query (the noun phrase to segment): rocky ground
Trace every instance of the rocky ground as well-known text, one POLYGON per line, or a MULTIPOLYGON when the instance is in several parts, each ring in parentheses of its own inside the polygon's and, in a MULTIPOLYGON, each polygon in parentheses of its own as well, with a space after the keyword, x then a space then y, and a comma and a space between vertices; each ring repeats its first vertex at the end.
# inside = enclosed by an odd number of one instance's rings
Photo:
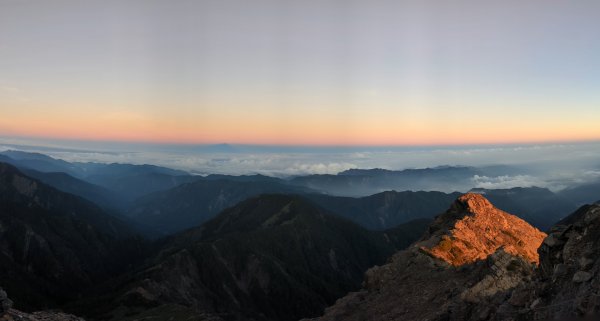
POLYGON ((523 284, 514 291, 509 301, 502 306, 503 309, 515 311, 522 315, 529 320, 560 319, 575 316, 589 316, 598 315, 600 311, 600 280, 598 276, 600 269, 600 216, 600 205, 587 205, 553 227, 539 249, 540 259, 540 265, 531 281, 523 284))
POLYGON ((56 311, 42 311, 31 313, 31 314, 12 309, 13 302, 8 298, 7 294, 4 290, 0 288, 0 321, 85 321, 84 319, 68 314, 56 311))

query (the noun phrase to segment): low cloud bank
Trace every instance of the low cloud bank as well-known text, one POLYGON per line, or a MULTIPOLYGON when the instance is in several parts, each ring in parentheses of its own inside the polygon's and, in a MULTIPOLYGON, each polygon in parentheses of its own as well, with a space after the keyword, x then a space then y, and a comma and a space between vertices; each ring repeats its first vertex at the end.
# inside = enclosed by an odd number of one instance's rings
POLYGON ((515 169, 517 173, 482 176, 477 175, 472 178, 473 187, 488 188, 507 188, 521 186, 538 186, 557 190, 569 185, 579 184, 600 179, 600 143, 508 146, 458 147, 382 148, 297 148, 292 147, 270 148, 246 146, 242 148, 230 148, 238 152, 208 152, 204 149, 193 146, 169 146, 112 144, 92 145, 93 149, 87 149, 83 146, 59 145, 55 142, 51 145, 45 144, 35 145, 35 141, 18 145, 11 141, 0 140, 0 150, 15 149, 44 153, 56 158, 74 162, 86 162, 152 164, 185 170, 202 175, 214 173, 239 175, 256 173, 280 177, 286 177, 311 174, 334 174, 352 168, 382 168, 395 170, 430 167, 445 165, 483 166, 496 165, 507 165, 515 169))

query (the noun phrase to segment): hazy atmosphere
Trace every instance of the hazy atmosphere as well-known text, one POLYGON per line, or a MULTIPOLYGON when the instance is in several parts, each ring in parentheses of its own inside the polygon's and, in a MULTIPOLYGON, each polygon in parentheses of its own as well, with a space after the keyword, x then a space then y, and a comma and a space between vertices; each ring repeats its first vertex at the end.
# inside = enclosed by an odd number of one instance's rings
POLYGON ((462 185, 450 186, 448 191, 466 191, 473 187, 492 188, 503 188, 536 186, 559 190, 571 185, 592 182, 600 179, 600 143, 460 146, 416 147, 322 147, 239 145, 220 144, 214 145, 171 145, 89 142, 15 139, 0 138, 0 151, 14 149, 42 153, 72 162, 128 163, 135 164, 154 164, 184 170, 198 175, 219 174, 239 175, 260 174, 284 178, 292 176, 315 174, 335 174, 350 169, 360 168, 364 169, 375 168, 394 170, 446 166, 478 166, 505 165, 512 167, 511 171, 492 177, 472 176, 472 185, 462 185))

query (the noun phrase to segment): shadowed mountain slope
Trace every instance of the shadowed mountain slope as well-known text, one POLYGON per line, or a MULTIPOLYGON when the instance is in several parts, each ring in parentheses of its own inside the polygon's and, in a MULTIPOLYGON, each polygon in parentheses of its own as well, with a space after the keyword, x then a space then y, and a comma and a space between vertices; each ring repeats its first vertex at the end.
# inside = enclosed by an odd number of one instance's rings
POLYGON ((559 192, 559 195, 574 202, 578 205, 588 204, 594 202, 600 198, 600 181, 583 184, 576 186, 569 187, 559 192))
POLYGON ((364 272, 368 267, 385 262, 389 255, 414 241, 414 235, 425 228, 426 222, 417 221, 387 232, 374 232, 368 231, 347 220, 338 217, 298 196, 280 195, 262 195, 242 202, 224 211, 216 217, 199 227, 171 237, 164 245, 159 253, 144 270, 134 275, 129 283, 123 286, 115 304, 121 306, 106 315, 115 320, 132 320, 141 316, 151 316, 155 319, 165 320, 172 311, 187 312, 186 317, 210 317, 214 320, 296 320, 302 317, 317 315, 337 298, 359 287, 364 272))
POLYGON ((59 191, 23 174, 11 165, 0 163, 0 283, 12 296, 20 307, 31 308, 41 308, 54 305, 79 296, 97 281, 122 270, 124 266, 132 261, 140 243, 131 239, 131 232, 123 222, 106 214, 98 207, 92 203, 76 196, 59 191))
POLYGON ((459 193, 425 192, 421 191, 417 192, 407 191, 402 192, 388 191, 365 197, 357 198, 311 194, 305 196, 317 204, 343 217, 353 221, 366 228, 378 230, 387 229, 412 220, 425 218, 430 219, 442 212, 461 194, 459 193))
POLYGON ((135 221, 141 222, 165 234, 170 234, 194 227, 212 218, 225 208, 232 206, 250 197, 266 193, 287 193, 291 194, 302 192, 306 189, 287 185, 279 181, 263 180, 255 181, 220 179, 204 179, 185 184, 164 192, 158 192, 138 199, 128 212, 128 216, 135 221))
POLYGON ((23 169, 22 172, 27 175, 55 188, 61 191, 79 196, 88 200, 96 204, 105 209, 121 209, 127 201, 117 193, 100 186, 92 184, 74 177, 66 173, 58 172, 41 172, 29 169, 23 169))

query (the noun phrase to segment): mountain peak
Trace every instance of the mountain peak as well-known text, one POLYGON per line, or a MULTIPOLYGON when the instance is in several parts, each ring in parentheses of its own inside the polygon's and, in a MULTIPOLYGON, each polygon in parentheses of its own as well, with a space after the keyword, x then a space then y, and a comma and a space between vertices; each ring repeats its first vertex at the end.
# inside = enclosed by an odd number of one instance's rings
POLYGON ((438 216, 423 239, 417 245, 421 251, 454 266, 459 266, 485 259, 496 251, 501 249, 510 254, 521 257, 532 263, 538 264, 539 260, 537 250, 546 235, 523 220, 513 215, 496 208, 493 204, 482 195, 474 193, 468 193, 459 197, 446 212, 438 216))
POLYGON ((457 210, 464 210, 470 213, 476 214, 477 213, 486 213, 491 211, 495 208, 493 204, 486 198, 482 194, 476 193, 466 193, 457 199, 452 206, 454 208, 457 210))

